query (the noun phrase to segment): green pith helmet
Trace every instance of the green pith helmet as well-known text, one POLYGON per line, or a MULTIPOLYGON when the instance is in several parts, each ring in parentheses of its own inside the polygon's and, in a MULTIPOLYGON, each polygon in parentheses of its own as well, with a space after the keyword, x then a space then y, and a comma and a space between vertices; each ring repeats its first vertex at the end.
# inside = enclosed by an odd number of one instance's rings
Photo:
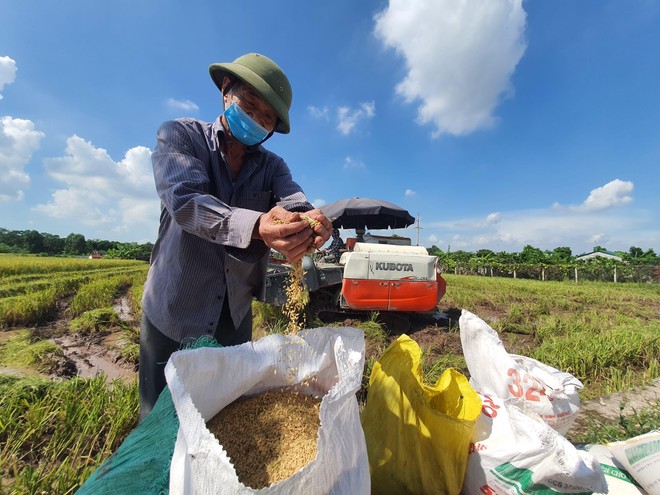
POLYGON ((222 91, 223 76, 235 77, 253 87, 262 98, 273 107, 279 119, 274 132, 286 134, 290 132, 289 111, 292 100, 292 90, 288 79, 280 67, 273 61, 265 56, 255 53, 251 53, 242 56, 230 63, 217 63, 210 65, 209 72, 216 86, 222 91))

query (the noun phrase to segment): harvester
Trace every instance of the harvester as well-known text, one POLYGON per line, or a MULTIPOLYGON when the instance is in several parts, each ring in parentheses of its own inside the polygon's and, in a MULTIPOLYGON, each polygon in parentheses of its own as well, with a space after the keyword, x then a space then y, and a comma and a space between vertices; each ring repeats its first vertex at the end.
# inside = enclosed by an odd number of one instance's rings
MULTIPOLYGON (((370 235, 367 242, 349 238, 346 243, 350 250, 343 253, 337 262, 328 261, 320 256, 307 256, 303 258, 303 282, 310 295, 308 310, 324 322, 335 321, 339 318, 361 318, 377 312, 380 320, 390 328, 399 331, 407 330, 411 316, 438 318, 441 314, 438 310, 438 305, 446 290, 446 283, 440 273, 437 256, 429 255, 425 247, 411 245, 411 240, 407 237, 370 235)), ((405 210, 384 201, 352 198, 362 206, 376 202, 388 205, 389 209, 378 209, 357 219, 357 214, 349 215, 346 208, 337 212, 336 202, 322 208, 335 227, 356 228, 382 228, 386 225, 398 228, 414 224, 414 218, 405 210), (391 215, 393 211, 398 212, 396 216, 391 215)), ((286 304, 286 288, 289 281, 290 265, 280 260, 272 259, 266 281, 266 302, 279 306, 286 304)))

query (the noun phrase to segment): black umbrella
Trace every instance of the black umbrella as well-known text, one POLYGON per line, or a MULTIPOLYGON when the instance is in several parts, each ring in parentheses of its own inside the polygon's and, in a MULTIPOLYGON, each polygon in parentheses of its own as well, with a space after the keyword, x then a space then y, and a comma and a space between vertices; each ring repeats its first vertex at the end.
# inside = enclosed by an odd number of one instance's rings
POLYGON ((396 205, 386 201, 366 198, 349 198, 336 201, 320 208, 322 212, 332 223, 334 227, 339 228, 372 229, 403 228, 413 224, 415 220, 408 211, 396 205))

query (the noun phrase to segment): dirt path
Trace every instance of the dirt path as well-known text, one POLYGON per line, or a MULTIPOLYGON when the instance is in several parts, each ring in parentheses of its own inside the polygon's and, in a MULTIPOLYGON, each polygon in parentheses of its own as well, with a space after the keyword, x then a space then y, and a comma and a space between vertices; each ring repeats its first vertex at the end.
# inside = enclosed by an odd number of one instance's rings
POLYGON ((582 402, 580 410, 580 414, 602 417, 606 419, 617 419, 620 414, 628 416, 640 411, 641 409, 656 406, 660 400, 660 379, 656 379, 651 383, 645 386, 622 392, 618 392, 611 395, 588 401, 582 402))
POLYGON ((119 378, 131 381, 137 379, 136 366, 129 363, 124 363, 120 361, 118 353, 114 348, 116 343, 122 336, 116 332, 108 335, 98 342, 85 342, 70 335, 66 335, 52 340, 62 349, 63 354, 75 365, 76 375, 83 377, 92 377, 103 372, 109 381, 119 378))

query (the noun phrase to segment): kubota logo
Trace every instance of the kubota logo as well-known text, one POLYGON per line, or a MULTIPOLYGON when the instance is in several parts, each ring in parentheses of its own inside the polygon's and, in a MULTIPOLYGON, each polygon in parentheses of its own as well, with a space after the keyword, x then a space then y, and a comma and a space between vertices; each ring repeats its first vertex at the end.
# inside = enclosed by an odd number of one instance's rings
POLYGON ((375 262, 375 270, 390 271, 413 271, 413 265, 410 263, 393 263, 379 262, 375 262))

